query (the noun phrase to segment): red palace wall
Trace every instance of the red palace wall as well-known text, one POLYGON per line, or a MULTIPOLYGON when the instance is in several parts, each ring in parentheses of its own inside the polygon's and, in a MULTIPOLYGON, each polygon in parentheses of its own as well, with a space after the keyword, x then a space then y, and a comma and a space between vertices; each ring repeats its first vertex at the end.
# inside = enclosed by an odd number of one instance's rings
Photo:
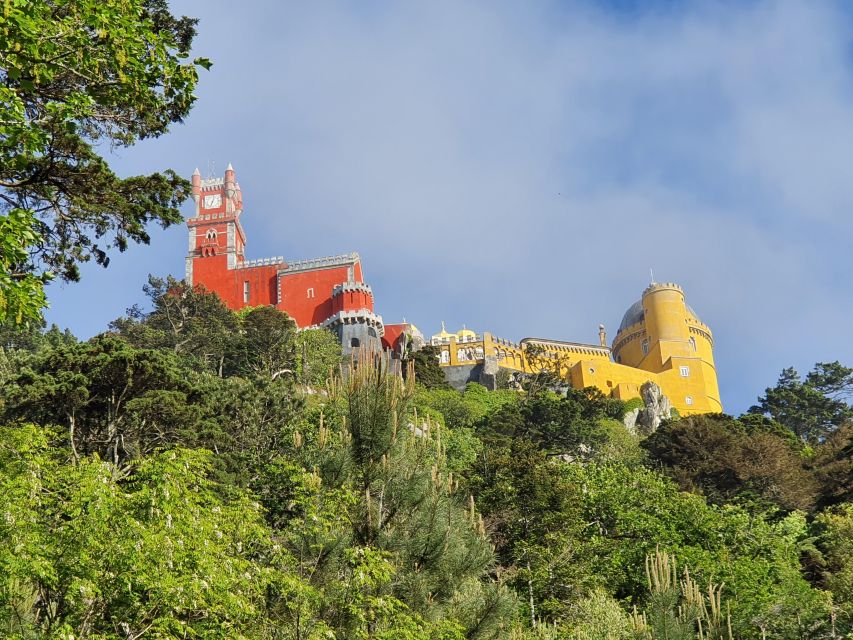
POLYGON ((283 273, 281 277, 281 301, 277 307, 292 316, 300 328, 320 324, 334 314, 332 303, 332 291, 335 286, 348 280, 348 266, 343 266, 315 271, 296 272, 291 274, 283 273), (308 296, 313 292, 313 297, 308 296))

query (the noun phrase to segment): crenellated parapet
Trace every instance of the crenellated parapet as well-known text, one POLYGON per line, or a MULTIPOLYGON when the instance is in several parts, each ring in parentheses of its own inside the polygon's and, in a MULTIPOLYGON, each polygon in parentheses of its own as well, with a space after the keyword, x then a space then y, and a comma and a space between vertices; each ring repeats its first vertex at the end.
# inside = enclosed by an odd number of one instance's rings
POLYGON ((342 325, 354 325, 359 324, 375 329, 379 337, 384 336, 384 324, 381 316, 374 313, 368 309, 353 310, 341 311, 336 313, 321 323, 321 326, 326 328, 335 329, 342 325))
POLYGON ((280 256, 276 257, 257 259, 239 262, 235 266, 236 269, 248 269, 257 267, 281 265, 286 266, 284 258, 280 256))
POLYGON ((353 252, 346 254, 310 259, 300 260, 289 262, 286 267, 282 270, 291 273, 302 271, 311 271, 319 269, 331 268, 350 265, 360 261, 359 253, 353 252))

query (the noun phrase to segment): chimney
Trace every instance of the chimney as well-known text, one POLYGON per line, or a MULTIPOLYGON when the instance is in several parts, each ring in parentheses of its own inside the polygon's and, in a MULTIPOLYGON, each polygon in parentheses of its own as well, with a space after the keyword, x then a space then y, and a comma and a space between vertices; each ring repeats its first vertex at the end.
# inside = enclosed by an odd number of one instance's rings
POLYGON ((605 327, 602 323, 599 326, 599 339, 601 347, 607 347, 607 344, 605 327))

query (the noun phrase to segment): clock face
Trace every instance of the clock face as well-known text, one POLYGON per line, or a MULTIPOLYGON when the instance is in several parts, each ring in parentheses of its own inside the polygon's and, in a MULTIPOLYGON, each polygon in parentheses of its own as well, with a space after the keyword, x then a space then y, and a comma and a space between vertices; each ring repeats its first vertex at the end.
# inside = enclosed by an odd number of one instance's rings
POLYGON ((213 208, 221 206, 221 194, 213 194, 205 196, 204 201, 204 208, 213 208))

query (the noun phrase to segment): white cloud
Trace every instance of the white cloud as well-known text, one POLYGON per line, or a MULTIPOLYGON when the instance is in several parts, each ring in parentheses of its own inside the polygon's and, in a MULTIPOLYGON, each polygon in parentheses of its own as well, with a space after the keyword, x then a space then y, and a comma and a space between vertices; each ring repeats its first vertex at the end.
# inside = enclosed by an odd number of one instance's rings
MULTIPOLYGON (((210 158, 235 165, 247 202, 246 222, 252 255, 304 256, 359 249, 387 320, 406 315, 429 333, 443 319, 516 338, 532 334, 593 341, 599 320, 612 330, 646 283, 648 269, 685 285, 691 302, 715 330, 725 400, 733 410, 744 410, 783 366, 834 357, 853 362, 853 345, 840 340, 852 314, 853 285, 837 274, 849 271, 853 186, 845 156, 853 144, 848 18, 829 3, 690 3, 685 9, 620 17, 583 3, 543 10, 507 3, 251 3, 234 12, 228 4, 185 2, 176 9, 202 18, 198 50, 216 61, 212 73, 204 75, 199 104, 188 123, 169 137, 125 153, 127 170, 150 170, 168 162, 187 173, 210 158)), ((182 256, 140 254, 138 272, 156 271, 165 259, 179 274, 182 256)))

